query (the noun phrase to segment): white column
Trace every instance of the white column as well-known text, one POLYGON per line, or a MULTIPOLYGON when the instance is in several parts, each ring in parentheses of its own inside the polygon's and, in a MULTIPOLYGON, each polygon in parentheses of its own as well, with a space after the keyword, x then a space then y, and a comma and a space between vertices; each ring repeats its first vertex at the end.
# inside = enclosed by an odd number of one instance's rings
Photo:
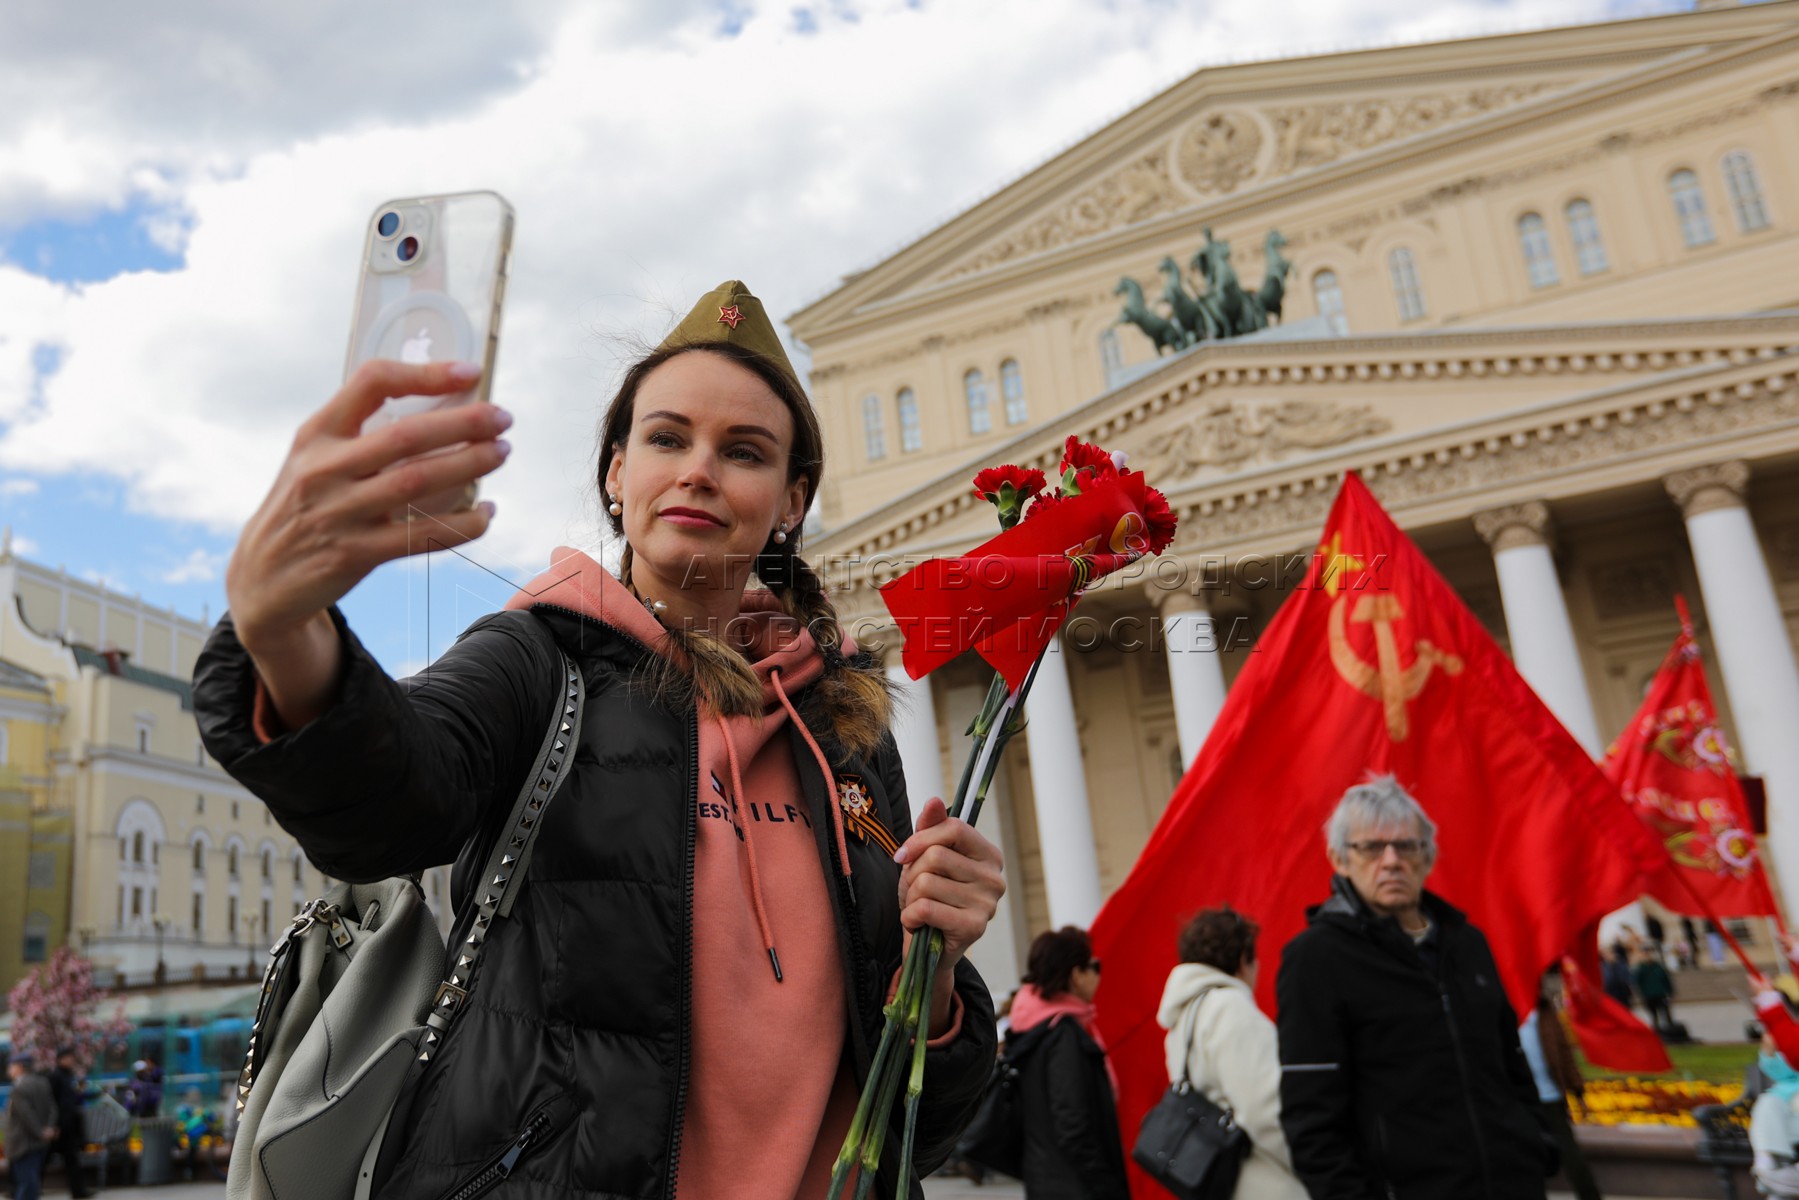
POLYGON ((1051 924, 1087 927, 1101 907, 1102 896, 1098 863, 1077 724, 1061 636, 1051 641, 1026 705, 1030 769, 1051 924))
POLYGON ((1149 597, 1158 607, 1172 690, 1178 734, 1183 763, 1191 767, 1225 701, 1226 689, 1216 625, 1202 598, 1187 588, 1163 589, 1149 584, 1149 597))
POLYGON ((938 732, 938 725, 930 678, 911 680, 900 661, 900 639, 896 633, 887 639, 886 672, 898 689, 893 728, 906 778, 909 801, 914 819, 924 803, 934 796, 942 797, 947 805, 952 798, 946 791, 938 732))
MULTIPOLYGON (((1007 772, 1002 759, 977 822, 978 832, 1001 849, 1005 858, 1007 890, 983 937, 971 949, 968 956, 991 990, 997 1003, 1019 984, 1028 943, 1021 861, 1010 817, 1011 800, 1006 782, 1007 772)), ((972 741, 961 734, 977 714, 986 695, 986 684, 971 682, 944 689, 943 708, 951 734, 949 761, 958 778, 972 741)))
POLYGON ((1747 464, 1737 461, 1675 473, 1664 484, 1683 511, 1706 611, 1746 770, 1763 778, 1767 792, 1768 840, 1774 863, 1789 896, 1799 884, 1799 670, 1774 586, 1744 499, 1749 477, 1747 464))
POLYGON ((1600 734, 1561 585, 1550 550, 1548 508, 1538 501, 1475 514, 1475 527, 1493 550, 1513 660, 1522 676, 1576 740, 1596 759, 1603 753, 1606 743, 1600 734))

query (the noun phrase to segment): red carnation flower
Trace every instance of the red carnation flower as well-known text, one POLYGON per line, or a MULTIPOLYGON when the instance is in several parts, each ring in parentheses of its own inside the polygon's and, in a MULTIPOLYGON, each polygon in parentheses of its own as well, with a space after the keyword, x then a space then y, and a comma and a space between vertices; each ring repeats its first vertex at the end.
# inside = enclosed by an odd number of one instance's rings
POLYGON ((983 470, 972 480, 976 497, 1000 504, 1001 488, 1009 484, 1014 491, 1015 502, 1021 504, 1042 491, 1047 483, 1044 473, 1040 470, 1008 464, 983 470))
POLYGON ((1178 520, 1162 492, 1150 487, 1146 492, 1145 516, 1147 523, 1148 555, 1159 555, 1171 545, 1174 538, 1178 520))
POLYGON ((1025 520, 1062 502, 1065 498, 1059 489, 1052 491, 1045 491, 1036 496, 1025 513, 1025 520))
POLYGON ((1071 434, 1066 440, 1062 463, 1063 471, 1091 471, 1095 480, 1107 478, 1116 474, 1117 470, 1111 454, 1094 444, 1081 442, 1071 434))

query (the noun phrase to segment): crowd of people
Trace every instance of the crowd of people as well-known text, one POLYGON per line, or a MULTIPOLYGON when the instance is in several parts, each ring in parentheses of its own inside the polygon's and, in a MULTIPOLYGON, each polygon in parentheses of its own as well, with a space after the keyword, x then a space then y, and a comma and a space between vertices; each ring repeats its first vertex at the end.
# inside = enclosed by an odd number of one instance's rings
MULTIPOLYGON (((48 1168, 59 1158, 72 1198, 93 1196, 80 1155, 89 1144, 105 1142, 107 1136, 96 1133, 90 1106, 106 1102, 85 1078, 74 1047, 61 1047, 48 1071, 39 1071, 36 1058, 28 1051, 11 1055, 6 1069, 12 1084, 5 1111, 3 1146, 12 1184, 12 1200, 38 1200, 48 1168)), ((130 1122, 120 1119, 120 1140, 140 1121, 162 1117, 165 1071, 151 1058, 137 1060, 123 1086, 105 1093, 130 1122)), ((207 1102, 198 1088, 188 1087, 171 1117, 184 1142, 187 1177, 199 1179, 202 1138, 222 1136, 219 1106, 207 1102)))
MULTIPOLYGON (((1572 1134, 1566 1099, 1584 1087, 1548 988, 1522 1022, 1505 996, 1486 938, 1462 913, 1423 887, 1437 856, 1435 824, 1394 779, 1384 776, 1348 789, 1325 826, 1325 850, 1333 870, 1331 893, 1311 912, 1309 926, 1285 947, 1276 984, 1278 1023, 1256 1005, 1258 925, 1250 916, 1225 907, 1201 911, 1184 926, 1158 1011, 1170 1080, 1182 1079, 1232 1116, 1249 1140, 1234 1194, 1240 1200, 1358 1200, 1375 1196, 1540 1200, 1558 1167, 1581 1200, 1600 1195, 1572 1134)), ((1012 1001, 1003 1054, 1018 1072, 1023 1130, 1022 1172, 1027 1197, 1122 1199, 1129 1194, 1113 1088, 1092 1005, 1102 977, 1085 932, 1072 927, 1041 934, 1031 948, 1026 981, 1012 1001)))

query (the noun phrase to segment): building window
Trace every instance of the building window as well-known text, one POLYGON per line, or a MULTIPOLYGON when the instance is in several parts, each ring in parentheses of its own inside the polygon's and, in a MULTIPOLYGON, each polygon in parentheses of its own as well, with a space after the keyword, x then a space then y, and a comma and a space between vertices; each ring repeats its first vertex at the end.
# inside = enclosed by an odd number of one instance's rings
POLYGON ((964 388, 971 434, 979 435, 991 432, 991 419, 987 386, 982 371, 975 369, 967 371, 964 377, 964 388))
POLYGON ((271 931, 272 903, 270 899, 265 897, 261 902, 260 926, 265 936, 271 931))
POLYGON ((1539 214, 1528 213, 1518 219, 1517 226, 1519 241, 1530 284, 1534 288, 1542 288, 1559 284, 1559 274, 1545 222, 1539 214))
POLYGON ((49 915, 39 910, 27 914, 24 925, 23 961, 29 963, 43 962, 48 958, 51 924, 49 915))
POLYGON ((202 939, 204 934, 204 917, 205 897, 203 892, 193 892, 192 897, 190 926, 193 937, 197 940, 202 939))
POLYGON ((142 919, 144 908, 143 900, 144 896, 143 888, 132 888, 131 893, 131 903, 130 916, 135 920, 142 919))
POLYGON ((56 855, 49 851, 32 851, 28 856, 27 879, 27 890, 54 890, 56 880, 56 855))
POLYGON ((865 454, 870 461, 885 457, 885 441, 880 398, 872 393, 863 398, 863 419, 865 431, 865 454))
POLYGON ((1008 359, 1001 364, 1000 373, 1007 425, 1021 424, 1028 419, 1028 406, 1024 392, 1021 369, 1015 360, 1008 359))
POLYGON ((1099 339, 1100 359, 1106 387, 1109 389, 1114 386, 1121 375, 1124 366, 1121 347, 1115 331, 1109 328, 1100 334, 1099 339))
POLYGON ((1399 247, 1390 252, 1388 259, 1389 270, 1399 316, 1402 321, 1409 321, 1421 318, 1426 314, 1426 309, 1414 256, 1408 247, 1399 247))
POLYGON ((1715 236, 1707 211, 1703 192, 1696 173, 1689 169, 1681 169, 1670 175, 1668 182, 1672 200, 1685 245, 1690 248, 1706 245, 1714 241, 1715 236))
POLYGON ((1747 233, 1767 228, 1770 223, 1756 171, 1750 155, 1743 151, 1733 151, 1722 159, 1722 170, 1730 203, 1740 232, 1747 233))
POLYGON ((236 799, 231 802, 231 818, 235 823, 239 818, 239 803, 236 799))
POLYGON ((912 388, 904 388, 899 391, 897 398, 897 406, 902 443, 902 451, 909 453, 922 449, 922 428, 920 422, 916 394, 912 388))
POLYGON ((238 939, 238 898, 230 895, 227 906, 227 918, 228 936, 231 942, 235 944, 238 939))
POLYGON ((142 864, 145 860, 145 839, 143 831, 133 833, 131 861, 142 864))
POLYGON ((196 840, 192 848, 192 865, 195 873, 203 873, 205 868, 205 844, 196 840))
POLYGON ((261 859, 261 874, 263 879, 272 879, 273 851, 266 849, 262 852, 261 859))
POLYGON ((1583 277, 1598 274, 1609 270, 1609 264, 1593 205, 1585 199, 1575 199, 1567 205, 1565 212, 1570 239, 1575 249, 1578 270, 1583 277))
POLYGON ((235 845, 228 848, 228 875, 234 879, 239 877, 239 849, 235 845))
POLYGON ((1313 276, 1313 292, 1318 314, 1325 319, 1332 333, 1338 335, 1346 335, 1349 331, 1342 291, 1336 273, 1330 270, 1320 270, 1313 276))
POLYGON ((205 811, 205 798, 203 794, 197 794, 196 813, 202 815, 205 811))
POLYGON ((293 861, 293 882, 298 885, 303 883, 303 859, 296 855, 293 861))

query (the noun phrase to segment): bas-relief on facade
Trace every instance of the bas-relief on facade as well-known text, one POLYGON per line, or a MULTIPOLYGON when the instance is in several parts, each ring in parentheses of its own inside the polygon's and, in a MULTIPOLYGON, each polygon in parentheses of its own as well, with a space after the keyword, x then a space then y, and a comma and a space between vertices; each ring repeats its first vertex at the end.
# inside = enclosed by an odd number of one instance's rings
MULTIPOLYGON (((1721 714, 1748 771, 1766 780, 1776 876, 1799 881, 1799 753, 1784 734, 1799 718, 1799 0, 1781 1, 1601 25, 1203 70, 793 316, 793 333, 810 347, 833 467, 808 553, 830 561, 840 609, 866 630, 885 622, 862 562, 958 551, 991 534, 991 514, 966 488, 974 468, 1003 460, 1052 468, 1069 432, 1129 451, 1183 515, 1174 563, 1109 580, 1083 603, 1094 631, 1059 654, 1068 712, 1033 693, 1032 732, 1058 728, 1081 747, 1080 770, 1032 770, 1060 752, 1045 733, 1013 751, 989 830, 1007 847, 1013 884, 1001 935, 977 953, 997 988, 1015 981, 1030 932, 1088 918, 1131 866, 1259 631, 1281 602, 1282 558, 1308 552, 1343 473, 1356 469, 1515 659, 1563 723, 1597 754, 1624 726, 1675 633, 1674 593, 1694 604, 1721 714), (1212 227, 1253 283, 1264 232, 1279 228, 1293 263, 1283 330, 1159 357, 1136 329, 1115 327, 1119 276, 1150 280, 1165 256, 1185 263, 1212 227)), ((977 666, 960 662, 907 689, 901 740, 911 773, 935 787, 955 778, 977 666)))
MULTIPOLYGON (((0 947, 0 993, 60 944, 71 943, 92 956, 103 978, 126 987, 155 983, 159 953, 168 985, 247 978, 261 970, 271 935, 326 883, 261 804, 203 753, 187 685, 209 626, 13 556, 8 535, 0 558, 0 643, 0 947)), ((446 914, 447 868, 427 874, 427 896, 446 914)))

